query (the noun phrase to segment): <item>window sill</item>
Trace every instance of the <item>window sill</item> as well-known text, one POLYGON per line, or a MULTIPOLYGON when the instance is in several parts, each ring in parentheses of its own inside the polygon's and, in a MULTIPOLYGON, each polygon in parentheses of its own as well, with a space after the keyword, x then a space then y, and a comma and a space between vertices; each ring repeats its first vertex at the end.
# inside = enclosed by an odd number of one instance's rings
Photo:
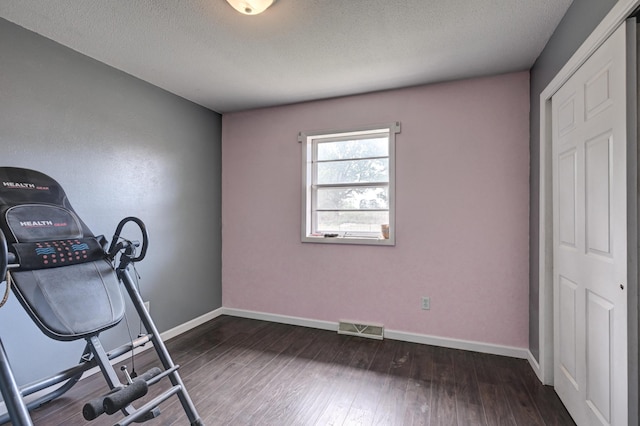
POLYGON ((361 237, 352 237, 354 236, 344 237, 340 236, 336 237, 312 236, 302 236, 302 243, 336 244, 366 245, 381 246, 395 246, 395 242, 394 239, 373 238, 361 237))

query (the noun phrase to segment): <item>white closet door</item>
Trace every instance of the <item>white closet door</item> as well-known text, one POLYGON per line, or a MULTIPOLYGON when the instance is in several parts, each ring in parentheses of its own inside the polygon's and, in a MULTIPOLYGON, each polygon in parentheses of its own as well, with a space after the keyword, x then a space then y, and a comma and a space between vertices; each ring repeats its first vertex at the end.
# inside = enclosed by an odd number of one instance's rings
POLYGON ((578 425, 627 425, 628 408, 627 373, 627 228, 626 93, 626 24, 623 24, 564 85, 552 98, 554 266, 554 375, 556 391, 578 425))

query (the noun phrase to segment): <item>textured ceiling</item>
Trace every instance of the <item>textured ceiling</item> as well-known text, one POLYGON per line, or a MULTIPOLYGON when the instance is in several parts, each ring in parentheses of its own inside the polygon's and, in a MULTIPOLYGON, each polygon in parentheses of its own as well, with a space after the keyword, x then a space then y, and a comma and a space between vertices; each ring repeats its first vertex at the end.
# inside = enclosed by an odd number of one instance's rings
POLYGON ((269 106, 529 69, 544 47, 572 0, 279 0, 262 15, 246 16, 238 13, 223 0, 0 0, 0 16, 84 54, 220 113, 269 106))

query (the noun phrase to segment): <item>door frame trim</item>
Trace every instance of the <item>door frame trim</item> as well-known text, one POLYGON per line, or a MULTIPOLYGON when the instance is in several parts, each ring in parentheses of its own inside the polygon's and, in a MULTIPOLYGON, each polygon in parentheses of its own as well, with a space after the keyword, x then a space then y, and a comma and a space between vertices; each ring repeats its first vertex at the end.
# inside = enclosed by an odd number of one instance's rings
MULTIPOLYGON (((539 177, 539 282, 539 361, 531 355, 528 360, 541 382, 547 385, 554 385, 553 310, 553 214, 551 159, 551 98, 576 71, 640 5, 640 0, 619 0, 590 35, 540 94, 540 110, 539 177)), ((630 386, 635 388, 636 392, 629 392, 629 398, 637 394, 637 383, 630 380, 630 386)), ((637 334, 637 326, 629 329, 630 335, 637 334)), ((630 299, 638 293, 628 293, 630 299)))

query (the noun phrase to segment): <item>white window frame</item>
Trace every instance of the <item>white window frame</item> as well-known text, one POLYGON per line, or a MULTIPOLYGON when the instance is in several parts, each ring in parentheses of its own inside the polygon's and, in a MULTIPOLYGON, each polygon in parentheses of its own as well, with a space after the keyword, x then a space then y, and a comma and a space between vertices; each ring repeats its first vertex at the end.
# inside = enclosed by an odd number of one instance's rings
POLYGON ((303 243, 349 244, 391 246, 395 246, 395 236, 396 232, 395 219, 395 207, 396 203, 395 190, 395 135, 400 132, 400 122, 396 122, 388 124, 359 127, 351 130, 329 131, 299 132, 298 140, 302 146, 302 220, 301 239, 303 243), (314 235, 313 224, 314 206, 315 202, 312 189, 315 171, 314 164, 315 154, 314 149, 315 145, 314 140, 327 140, 339 138, 364 136, 374 134, 388 134, 389 151, 388 149, 389 169, 388 198, 389 204, 389 239, 382 238, 382 234, 378 235, 339 233, 337 237, 327 237, 323 235, 314 235))

